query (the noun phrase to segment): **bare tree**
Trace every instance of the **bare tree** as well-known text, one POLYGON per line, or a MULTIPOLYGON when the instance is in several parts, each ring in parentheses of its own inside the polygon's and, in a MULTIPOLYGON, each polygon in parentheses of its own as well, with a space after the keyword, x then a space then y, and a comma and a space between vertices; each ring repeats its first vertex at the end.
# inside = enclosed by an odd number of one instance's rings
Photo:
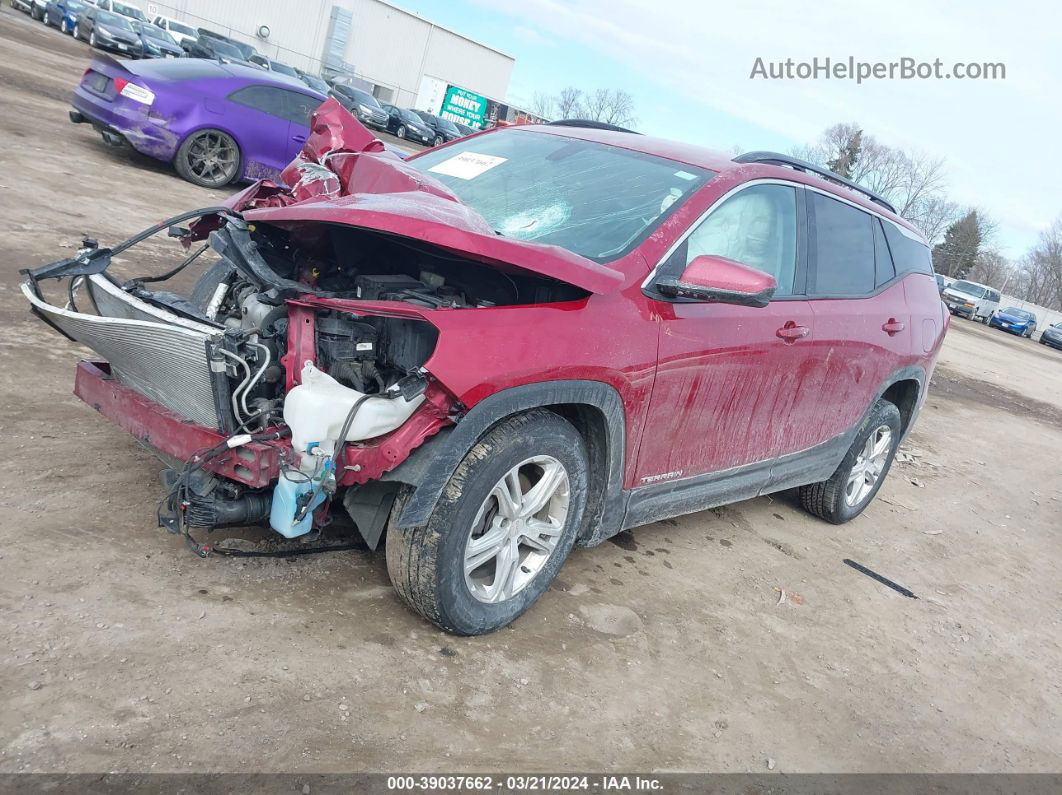
POLYGON ((583 96, 582 91, 572 86, 568 86, 561 90, 553 99, 558 119, 573 118, 580 104, 583 96))
POLYGON ((547 119, 553 119, 556 107, 556 102, 554 97, 543 92, 535 92, 529 110, 535 115, 547 119))
POLYGON ((994 249, 981 250, 978 255, 974 266, 970 273, 970 278, 975 281, 1002 289, 1003 284, 1009 281, 1012 268, 1010 263, 1004 256, 994 249))
POLYGON ((959 208, 945 198, 946 172, 944 159, 888 146, 867 134, 855 123, 840 123, 827 129, 816 143, 796 150, 795 154, 821 165, 836 165, 845 169, 849 179, 882 195, 896 207, 898 213, 920 228, 931 243, 936 242, 948 226, 956 220, 959 208))
POLYGON ((623 90, 602 88, 590 93, 584 93, 578 105, 577 114, 583 118, 620 126, 632 126, 636 121, 633 98, 629 93, 623 90))
POLYGON ((1062 310, 1062 217, 1042 233, 1036 245, 1030 250, 1021 263, 1014 293, 1025 300, 1053 309, 1062 310))

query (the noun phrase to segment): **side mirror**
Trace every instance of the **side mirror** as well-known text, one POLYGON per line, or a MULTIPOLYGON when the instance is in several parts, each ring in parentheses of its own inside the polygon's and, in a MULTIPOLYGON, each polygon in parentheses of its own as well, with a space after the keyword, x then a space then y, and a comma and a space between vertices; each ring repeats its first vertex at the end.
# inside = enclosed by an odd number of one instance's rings
POLYGON ((659 292, 670 297, 682 297, 707 302, 728 303, 761 308, 767 306, 777 287, 776 279, 771 275, 738 262, 717 255, 700 255, 692 260, 677 280, 665 280, 658 282, 656 286, 659 292))

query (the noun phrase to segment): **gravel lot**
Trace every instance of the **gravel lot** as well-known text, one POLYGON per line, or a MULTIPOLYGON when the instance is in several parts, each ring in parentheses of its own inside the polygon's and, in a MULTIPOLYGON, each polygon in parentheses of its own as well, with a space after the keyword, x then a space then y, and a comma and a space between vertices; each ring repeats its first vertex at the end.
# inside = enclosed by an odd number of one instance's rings
POLYGON ((179 539, 155 528, 159 464, 126 435, 72 396, 73 367, 81 351, 30 316, 17 288, 17 269, 59 258, 86 233, 110 244, 176 211, 209 204, 222 196, 182 182, 167 166, 104 145, 94 132, 66 121, 67 97, 86 65, 89 48, 4 7, 0 12, 0 197, 4 226, 0 406, 0 667, 0 771, 283 771, 690 770, 775 771, 1058 771, 1062 750, 1062 580, 1058 573, 1062 542, 1062 353, 958 319, 952 324, 926 409, 908 444, 918 455, 896 466, 876 502, 857 521, 836 528, 806 516, 785 493, 642 528, 592 550, 577 550, 539 606, 507 630, 475 640, 445 636, 405 611, 391 591, 381 555, 353 552, 288 560, 195 559, 179 539), (905 598, 840 563, 851 558, 913 589, 919 600, 905 598))

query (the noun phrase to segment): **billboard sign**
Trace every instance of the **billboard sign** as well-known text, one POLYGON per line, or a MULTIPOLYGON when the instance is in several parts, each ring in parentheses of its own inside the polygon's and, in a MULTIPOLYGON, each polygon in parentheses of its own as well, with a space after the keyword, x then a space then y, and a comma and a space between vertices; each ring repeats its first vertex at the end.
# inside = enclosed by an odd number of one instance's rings
POLYGON ((488 110, 488 101, 486 97, 456 86, 449 85, 444 98, 439 115, 443 118, 466 125, 476 130, 483 129, 486 125, 488 110))

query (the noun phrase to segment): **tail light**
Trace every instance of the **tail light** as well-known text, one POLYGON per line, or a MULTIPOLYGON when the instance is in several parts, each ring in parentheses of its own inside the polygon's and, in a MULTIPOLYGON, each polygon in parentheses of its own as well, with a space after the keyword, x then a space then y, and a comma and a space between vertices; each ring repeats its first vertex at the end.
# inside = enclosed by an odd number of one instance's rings
POLYGON ((113 80, 117 93, 127 98, 145 105, 151 106, 155 98, 154 93, 144 87, 131 82, 125 78, 116 77, 113 80))

